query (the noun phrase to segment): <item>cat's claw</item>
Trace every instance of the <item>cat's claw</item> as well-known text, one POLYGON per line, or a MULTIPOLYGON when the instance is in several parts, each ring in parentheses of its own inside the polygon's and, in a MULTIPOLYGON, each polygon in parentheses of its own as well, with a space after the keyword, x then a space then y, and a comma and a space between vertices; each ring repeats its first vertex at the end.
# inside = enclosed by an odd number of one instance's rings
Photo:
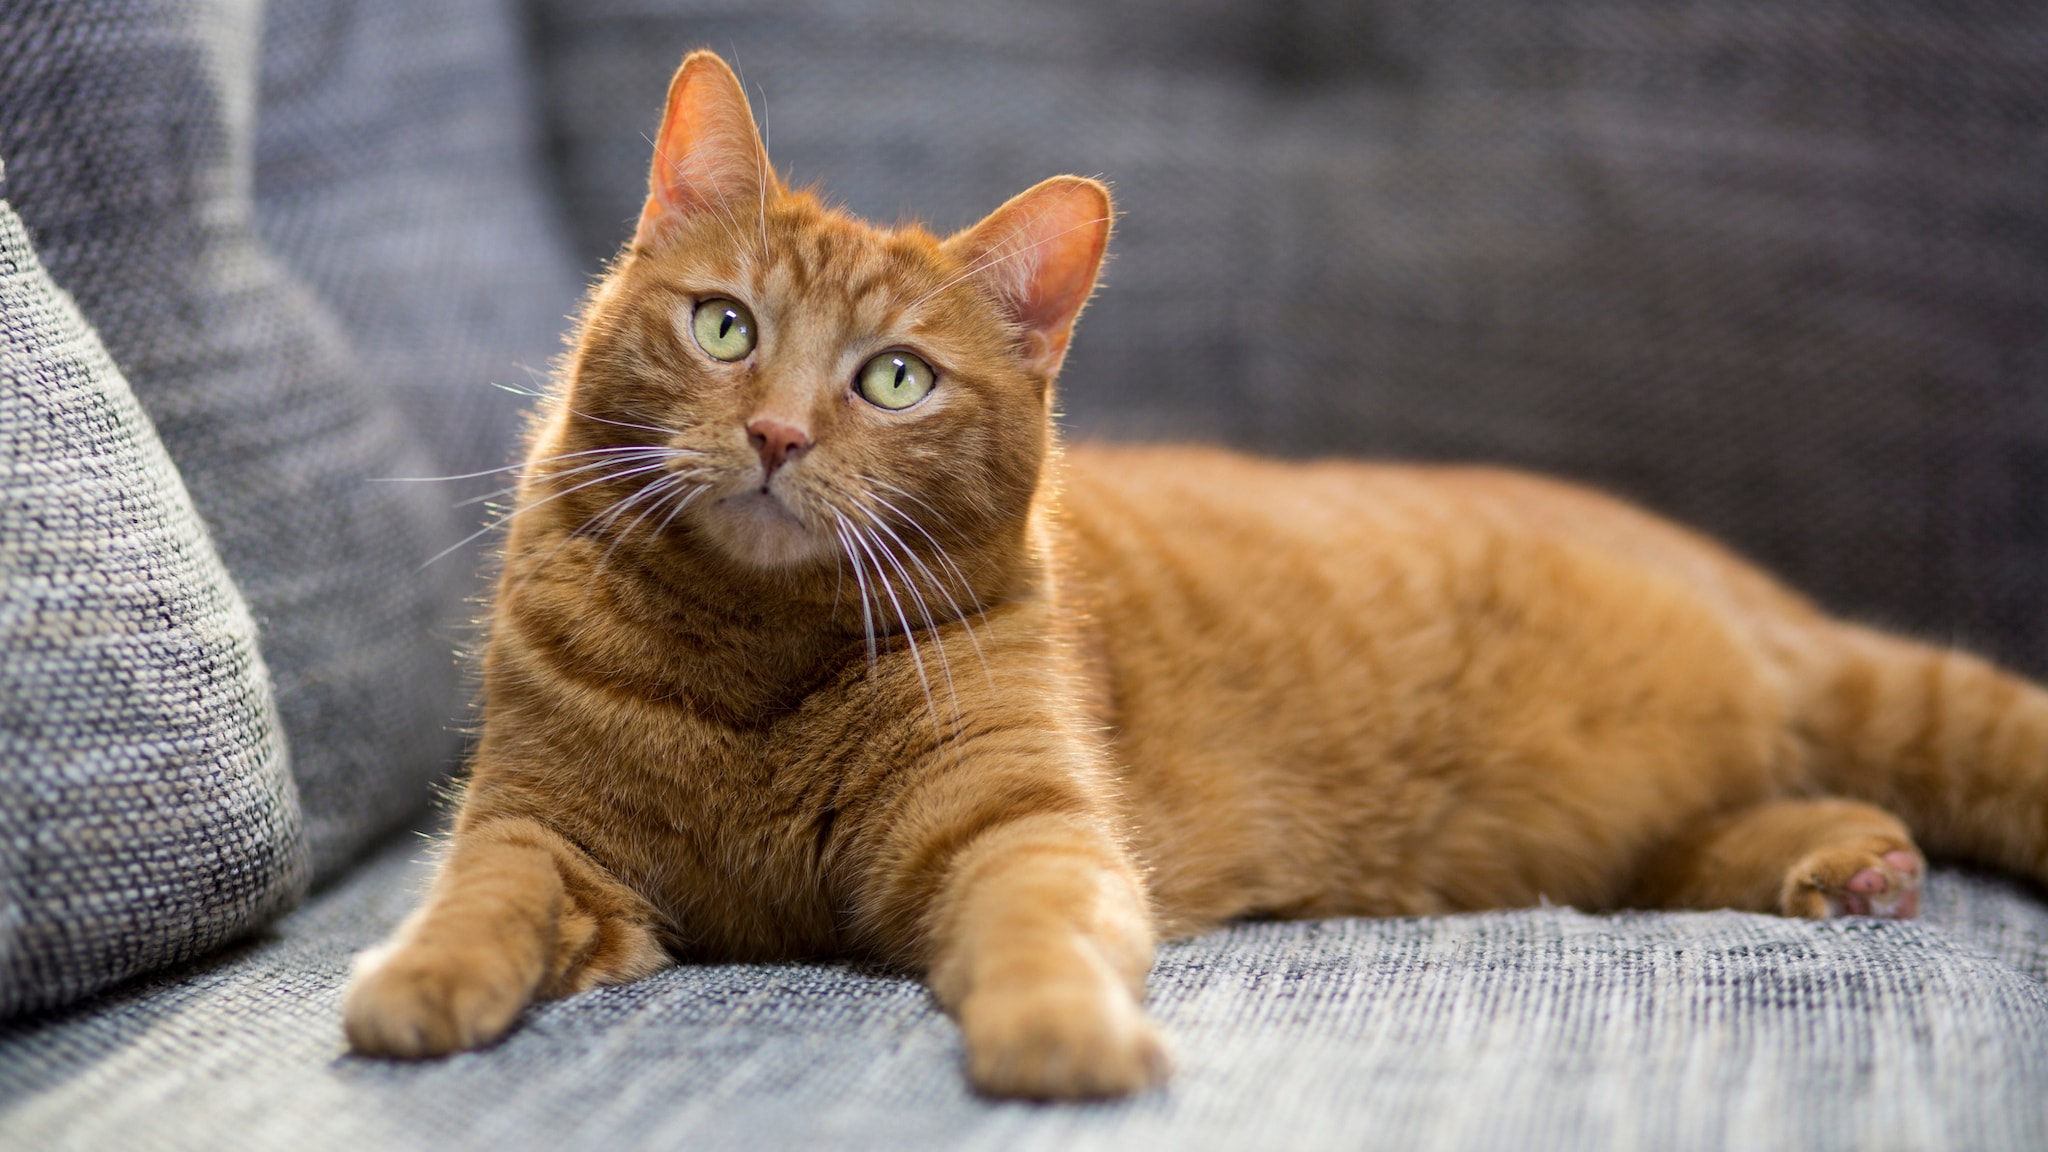
POLYGON ((1925 865, 1920 853, 1910 847, 1851 844, 1832 846, 1809 855, 1788 875, 1783 910, 1786 914, 1818 919, 1849 915, 1893 919, 1917 917, 1925 865))

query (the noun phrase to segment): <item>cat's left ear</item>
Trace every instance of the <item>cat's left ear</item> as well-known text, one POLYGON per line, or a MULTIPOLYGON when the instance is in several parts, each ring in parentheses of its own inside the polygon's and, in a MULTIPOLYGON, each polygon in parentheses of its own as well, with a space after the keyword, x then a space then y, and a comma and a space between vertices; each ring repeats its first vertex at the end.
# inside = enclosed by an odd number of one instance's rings
POLYGON ((998 300, 1023 331, 1020 355, 1031 369, 1049 378, 1057 373, 1063 361, 1075 321, 1092 292, 1109 238, 1113 215, 1108 189, 1098 181, 1072 176, 1051 178, 1018 195, 978 224, 948 239, 944 245, 998 300))
POLYGON ((688 54, 672 80, 654 150, 648 198, 633 239, 635 247, 650 247, 671 225, 700 212, 754 211, 782 189, 770 165, 741 83, 723 59, 706 49, 688 54))

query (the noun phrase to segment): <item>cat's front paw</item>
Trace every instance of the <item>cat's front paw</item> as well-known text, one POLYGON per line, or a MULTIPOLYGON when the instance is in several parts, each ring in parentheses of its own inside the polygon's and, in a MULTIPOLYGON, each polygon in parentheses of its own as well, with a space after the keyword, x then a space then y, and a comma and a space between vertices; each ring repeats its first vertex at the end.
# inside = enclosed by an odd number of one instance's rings
POLYGON ((408 1059, 430 1058, 489 1044, 504 1035, 531 997, 531 985, 508 957, 477 950, 454 951, 414 945, 380 948, 359 956, 342 1006, 344 1029, 352 1049, 362 1055, 408 1059))
POLYGON ((966 1044, 970 1079, 978 1090, 995 1096, 1056 1099, 1122 1096, 1160 1083, 1170 1074, 1171 1060, 1162 1038, 1127 991, 1114 983, 989 988, 969 996, 960 1008, 960 1021, 966 1044))

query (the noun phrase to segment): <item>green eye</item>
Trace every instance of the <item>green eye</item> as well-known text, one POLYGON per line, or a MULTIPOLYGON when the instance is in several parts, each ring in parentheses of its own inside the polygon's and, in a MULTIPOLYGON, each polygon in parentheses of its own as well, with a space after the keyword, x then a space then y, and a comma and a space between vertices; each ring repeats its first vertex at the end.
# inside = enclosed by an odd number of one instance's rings
POLYGON ((736 361, 748 355, 756 345, 754 319, 745 306, 731 299, 713 298, 697 304, 693 318, 693 333, 701 348, 712 357, 724 361, 736 361))
POLYGON ((897 351, 884 353, 868 361, 861 370, 857 381, 858 389, 863 397, 879 407, 890 410, 901 410, 915 404, 930 392, 934 383, 934 372, 923 360, 908 352, 897 351))

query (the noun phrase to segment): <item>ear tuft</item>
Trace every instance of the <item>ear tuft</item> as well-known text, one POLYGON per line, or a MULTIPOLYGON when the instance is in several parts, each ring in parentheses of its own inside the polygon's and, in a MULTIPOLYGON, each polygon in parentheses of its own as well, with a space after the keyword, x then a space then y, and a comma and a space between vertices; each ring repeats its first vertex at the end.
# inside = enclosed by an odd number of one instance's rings
POLYGON ((946 241, 946 246, 1001 303, 1022 330, 1021 356, 1032 369, 1048 377, 1056 374, 1064 358, 1074 323, 1093 290, 1111 230, 1113 211, 1108 189, 1098 181, 1072 176, 1052 177, 1017 196, 978 224, 946 241))
POLYGON ((736 204, 751 210, 782 190, 770 167, 742 85, 729 66, 714 52, 699 49, 687 56, 671 81, 662 122, 655 141, 649 193, 634 239, 634 247, 651 247, 678 221, 705 210, 731 212, 736 204))

